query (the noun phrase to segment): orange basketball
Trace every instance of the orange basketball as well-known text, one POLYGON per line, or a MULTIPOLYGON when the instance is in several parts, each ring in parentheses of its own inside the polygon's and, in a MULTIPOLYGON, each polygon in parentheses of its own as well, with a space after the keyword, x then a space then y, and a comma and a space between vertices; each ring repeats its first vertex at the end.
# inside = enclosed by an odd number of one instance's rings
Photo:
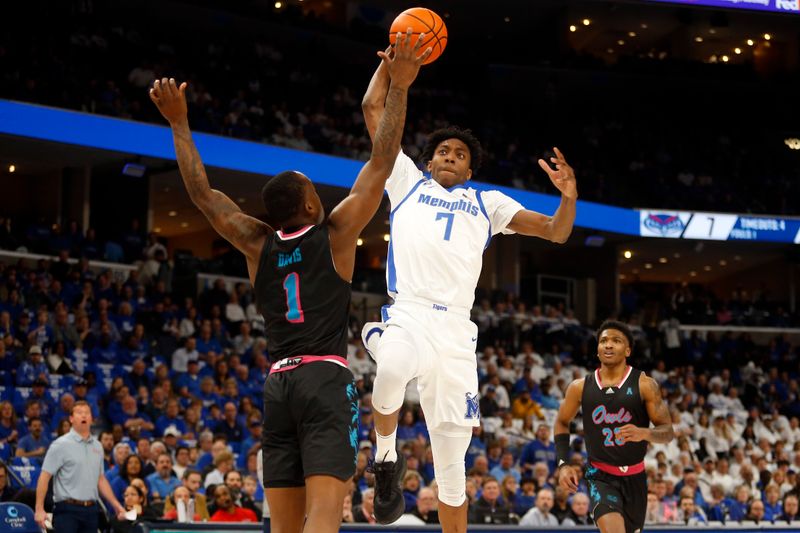
MULTIPOLYGON (((432 54, 425 60, 424 64, 428 64, 436 60, 443 52, 447 44, 448 35, 446 27, 441 17, 427 8, 416 7, 405 10, 393 21, 390 31, 390 42, 394 46, 397 32, 406 33, 409 27, 412 28, 414 36, 424 33, 425 35, 421 50, 432 47, 432 54)), ((411 41, 416 45, 416 37, 411 41)))

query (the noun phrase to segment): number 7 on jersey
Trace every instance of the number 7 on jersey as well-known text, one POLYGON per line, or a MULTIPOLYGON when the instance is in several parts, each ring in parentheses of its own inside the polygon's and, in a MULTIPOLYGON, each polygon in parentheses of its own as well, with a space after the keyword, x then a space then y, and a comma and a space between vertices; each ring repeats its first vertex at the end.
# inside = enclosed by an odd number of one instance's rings
POLYGON ((444 241, 449 241, 450 239, 454 218, 454 213, 438 212, 435 220, 438 221, 442 219, 446 219, 446 224, 444 236, 444 241))

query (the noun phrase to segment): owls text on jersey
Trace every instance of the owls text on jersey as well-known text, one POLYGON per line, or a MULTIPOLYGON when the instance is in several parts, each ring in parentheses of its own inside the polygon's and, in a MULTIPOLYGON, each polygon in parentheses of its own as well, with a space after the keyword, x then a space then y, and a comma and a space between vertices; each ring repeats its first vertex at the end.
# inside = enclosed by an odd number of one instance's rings
POLYGON ((514 234, 507 227, 514 215, 524 209, 522 205, 498 191, 480 191, 461 185, 447 189, 423 174, 409 157, 401 151, 386 185, 391 204, 390 225, 390 239, 387 262, 387 284, 389 295, 396 299, 420 299, 441 305, 471 309, 474 299, 474 293, 482 266, 482 255, 492 236, 499 233, 514 234))

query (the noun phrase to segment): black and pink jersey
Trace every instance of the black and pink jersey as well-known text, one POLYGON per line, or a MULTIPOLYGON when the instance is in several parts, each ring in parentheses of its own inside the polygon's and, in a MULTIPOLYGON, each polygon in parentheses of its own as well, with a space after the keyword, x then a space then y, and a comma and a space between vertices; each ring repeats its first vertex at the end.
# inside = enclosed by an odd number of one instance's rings
POLYGON ((306 355, 332 355, 346 358, 351 291, 351 285, 336 273, 331 253, 328 226, 324 224, 303 227, 289 233, 278 230, 266 240, 261 256, 255 283, 256 306, 265 319, 267 343, 270 361, 274 362, 290 357, 306 355))
POLYGON ((647 450, 647 441, 637 442, 621 443, 616 434, 619 428, 627 424, 633 424, 640 427, 649 427, 650 420, 639 389, 639 382, 641 371, 629 367, 621 383, 615 384, 602 384, 598 370, 586 376, 582 396, 582 413, 586 447, 589 461, 624 467, 642 462, 647 450))

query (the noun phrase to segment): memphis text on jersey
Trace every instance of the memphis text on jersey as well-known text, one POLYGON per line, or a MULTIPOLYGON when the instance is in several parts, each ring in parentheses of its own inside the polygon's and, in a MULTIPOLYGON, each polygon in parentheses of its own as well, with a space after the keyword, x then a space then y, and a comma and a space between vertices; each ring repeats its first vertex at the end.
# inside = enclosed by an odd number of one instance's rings
POLYGON ((422 203, 430 206, 448 210, 452 212, 457 211, 464 211, 474 216, 478 215, 479 211, 478 207, 474 205, 469 201, 461 200, 451 202, 424 194, 420 194, 418 198, 418 203, 422 203))

